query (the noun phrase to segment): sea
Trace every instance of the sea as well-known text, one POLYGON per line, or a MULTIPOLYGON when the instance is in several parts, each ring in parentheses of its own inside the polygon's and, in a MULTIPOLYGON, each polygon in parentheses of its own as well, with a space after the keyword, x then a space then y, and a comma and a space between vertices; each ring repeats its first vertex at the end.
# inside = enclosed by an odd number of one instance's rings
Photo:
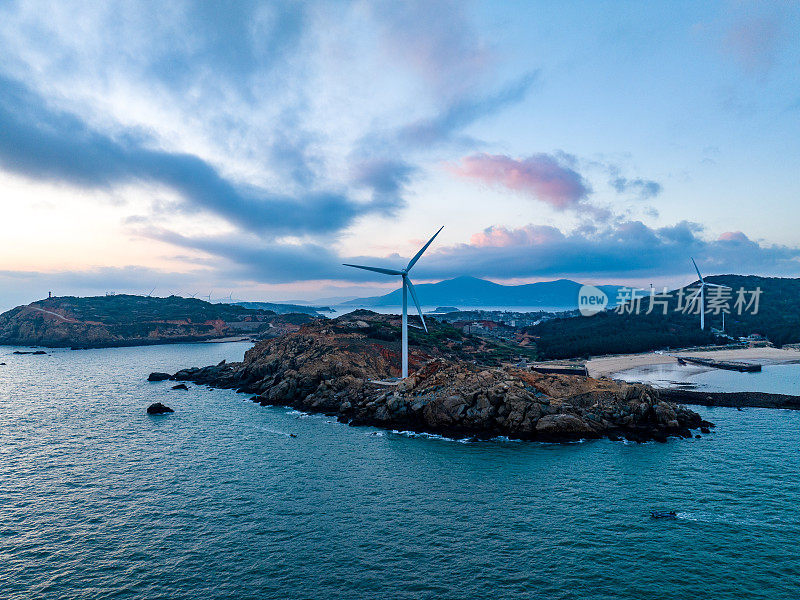
POLYGON ((646 383, 658 387, 679 387, 683 389, 714 392, 763 392, 781 394, 800 395, 800 364, 793 363, 785 364, 763 364, 761 372, 740 372, 709 368, 690 364, 682 365, 674 363, 642 366, 617 373, 614 377, 625 381, 646 383))
POLYGON ((499 439, 479 442, 344 425, 329 417, 253 404, 246 395, 189 384, 189 391, 171 390, 172 382, 147 383, 148 373, 241 359, 248 343, 210 343, 74 351, 54 349, 44 356, 12 354, 17 348, 0 346, 0 426, 0 598, 7 599, 453 599, 795 599, 800 597, 800 412, 762 409, 695 408, 717 427, 703 438, 643 444, 599 440, 557 445, 499 439), (146 407, 159 400, 176 412, 148 417, 146 407), (675 510, 675 520, 652 520, 650 510, 675 510))

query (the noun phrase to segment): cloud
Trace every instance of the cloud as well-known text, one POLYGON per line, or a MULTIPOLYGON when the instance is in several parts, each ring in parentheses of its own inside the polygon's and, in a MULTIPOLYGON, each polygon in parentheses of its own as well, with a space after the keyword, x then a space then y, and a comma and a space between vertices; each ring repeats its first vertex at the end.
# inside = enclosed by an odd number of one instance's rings
POLYGON ((633 179, 629 179, 622 177, 614 177, 610 183, 615 190, 619 193, 632 193, 644 200, 653 198, 660 194, 662 190, 661 184, 655 181, 639 178, 633 179))
POLYGON ((391 209, 402 204, 403 194, 417 168, 403 160, 386 158, 373 158, 362 160, 353 164, 351 168, 351 176, 354 184, 369 189, 372 193, 372 202, 374 206, 384 205, 391 209))
MULTIPOLYGON (((800 247, 761 245, 740 232, 724 234, 717 240, 707 240, 702 224, 685 221, 663 227, 651 227, 639 221, 622 221, 603 225, 589 224, 569 232, 550 226, 531 224, 517 228, 491 226, 473 235, 469 242, 446 247, 432 247, 414 268, 417 279, 442 279, 465 275, 497 279, 565 277, 615 280, 648 276, 656 278, 680 275, 691 271, 689 257, 694 256, 707 272, 746 273, 793 275, 800 273, 800 247)), ((252 282, 285 283, 316 280, 384 283, 386 278, 366 271, 347 269, 342 262, 401 268, 409 258, 394 254, 387 256, 343 256, 332 249, 315 244, 260 243, 256 237, 244 238, 239 235, 208 237, 192 237, 162 230, 148 235, 155 239, 210 254, 215 259, 209 262, 229 277, 252 282)))
POLYGON ((447 103, 441 111, 434 116, 414 121, 400 128, 396 134, 396 139, 406 146, 428 148, 433 145, 457 141, 463 144, 475 144, 473 139, 462 137, 457 138, 453 135, 482 118, 496 113, 502 109, 522 101, 539 78, 538 71, 528 73, 508 84, 496 92, 488 94, 476 94, 472 93, 459 97, 447 103))
POLYGON ((775 245, 762 245, 737 232, 717 240, 706 239, 702 225, 685 221, 670 226, 653 228, 639 221, 622 221, 603 226, 585 227, 568 233, 549 226, 529 225, 518 228, 491 227, 473 236, 469 243, 435 250, 415 267, 418 278, 469 275, 499 279, 541 277, 606 278, 613 279, 650 276, 655 278, 678 275, 689 272, 689 256, 694 256, 707 272, 748 273, 796 276, 800 271, 800 248, 775 245))
POLYGON ((193 208, 218 215, 244 230, 273 234, 325 233, 339 231, 361 215, 376 211, 387 212, 398 208, 402 201, 398 195, 381 198, 378 204, 354 202, 341 192, 325 190, 310 190, 297 196, 275 193, 253 186, 238 185, 225 177, 212 165, 195 155, 152 149, 148 145, 149 140, 131 132, 115 137, 95 130, 74 115, 49 109, 44 100, 17 82, 0 76, 0 167, 34 179, 54 181, 89 188, 108 188, 134 182, 162 185, 176 191, 193 208))
POLYGON ((722 241, 734 243, 741 243, 745 244, 749 243, 753 243, 743 232, 739 231, 733 232, 724 232, 719 236, 719 240, 722 241))
POLYGON ((539 153, 526 158, 515 159, 505 155, 479 154, 463 158, 459 165, 452 168, 453 172, 462 177, 478 180, 489 185, 499 186, 523 193, 548 204, 558 210, 575 209, 586 200, 591 190, 582 176, 576 171, 553 155, 539 153))
POLYGON ((732 25, 724 36, 723 45, 724 49, 735 58, 745 71, 764 74, 773 66, 783 35, 781 24, 777 17, 762 15, 750 15, 741 18, 732 25))
POLYGON ((205 262, 230 278, 252 282, 281 283, 330 279, 348 279, 339 276, 341 260, 331 249, 315 243, 289 243, 267 242, 254 235, 231 234, 211 236, 189 236, 165 229, 150 228, 139 232, 142 236, 211 255, 212 260, 205 262))
POLYGON ((557 243, 565 239, 564 235, 557 227, 537 225, 529 225, 524 227, 513 229, 497 226, 491 226, 480 232, 472 235, 469 245, 476 248, 485 247, 491 248, 512 247, 519 247, 557 243))
POLYGON ((468 89, 476 86, 494 62, 493 53, 486 43, 481 40, 469 20, 467 3, 447 0, 412 0, 401 2, 389 1, 369 2, 366 6, 381 32, 381 39, 387 55, 393 57, 402 56, 402 63, 421 75, 441 98, 463 96, 468 89))

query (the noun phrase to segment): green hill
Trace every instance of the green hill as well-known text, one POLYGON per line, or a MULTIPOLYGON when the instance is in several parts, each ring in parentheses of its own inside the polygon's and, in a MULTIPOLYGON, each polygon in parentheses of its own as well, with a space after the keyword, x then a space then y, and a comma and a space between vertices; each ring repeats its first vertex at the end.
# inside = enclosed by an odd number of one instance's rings
MULTIPOLYGON (((552 320, 527 328, 526 332, 536 337, 540 354, 545 358, 563 358, 605 354, 630 353, 717 343, 730 343, 730 339, 713 334, 711 328, 722 329, 722 311, 716 312, 714 295, 718 292, 708 291, 706 301, 706 331, 699 329, 699 313, 687 314, 678 310, 681 288, 670 292, 665 299, 667 314, 663 314, 664 307, 656 303, 650 315, 646 313, 651 304, 647 296, 640 301, 640 312, 636 315, 635 306, 629 303, 625 306, 633 310, 624 315, 612 310, 589 317, 577 316, 552 320)), ((735 339, 753 334, 760 334, 776 345, 800 342, 800 279, 731 275, 707 276, 706 282, 732 287, 728 304, 729 313, 725 315, 725 334, 735 339), (757 312, 753 313, 754 306, 746 309, 746 303, 752 300, 755 290, 760 290, 757 312), (737 307, 740 289, 744 291, 743 297, 745 304, 737 307)), ((691 293, 692 285, 683 289, 683 301, 691 293)))
POLYGON ((271 311, 249 309, 232 304, 214 304, 197 299, 172 296, 165 298, 128 295, 110 295, 91 297, 53 297, 15 308, 0 315, 0 344, 63 347, 96 347, 138 345, 173 342, 198 341, 247 334, 257 335, 275 330, 277 325, 295 327, 300 325, 296 321, 308 322, 313 318, 308 315, 279 316, 271 311))

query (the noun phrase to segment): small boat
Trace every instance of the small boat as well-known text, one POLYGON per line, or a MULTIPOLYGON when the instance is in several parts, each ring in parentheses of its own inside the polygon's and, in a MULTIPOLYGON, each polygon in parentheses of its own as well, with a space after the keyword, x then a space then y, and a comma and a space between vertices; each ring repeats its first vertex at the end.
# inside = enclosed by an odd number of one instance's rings
POLYGON ((678 514, 674 511, 651 511, 651 517, 655 519, 676 519, 678 514))

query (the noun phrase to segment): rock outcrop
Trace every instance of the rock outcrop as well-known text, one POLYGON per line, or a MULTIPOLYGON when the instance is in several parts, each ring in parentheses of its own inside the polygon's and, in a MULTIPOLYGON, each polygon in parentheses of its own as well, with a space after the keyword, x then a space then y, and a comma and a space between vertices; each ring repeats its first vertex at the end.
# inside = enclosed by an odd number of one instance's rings
POLYGON ((163 404, 159 402, 150 405, 147 409, 147 413, 153 415, 161 414, 170 413, 174 412, 174 410, 163 404))
POLYGON ((392 374, 396 357, 390 345, 381 344, 368 333, 381 318, 362 315, 306 327, 298 333, 260 343, 246 353, 244 362, 181 370, 171 379, 234 389, 252 395, 252 400, 263 405, 284 405, 307 411, 335 415, 343 422, 482 439, 503 436, 523 439, 556 441, 606 437, 636 440, 665 440, 668 436, 692 437, 691 429, 711 426, 695 412, 660 398, 657 390, 650 387, 574 375, 536 373, 509 366, 481 366, 457 356, 427 356, 421 360, 419 348, 412 352, 414 371, 405 381, 381 381, 392 374))
POLYGON ((125 295, 112 295, 96 297, 52 297, 15 308, 0 314, 0 344, 11 345, 83 348, 148 345, 153 344, 200 341, 243 336, 273 337, 299 328, 316 317, 306 314, 278 315, 271 311, 251 309, 228 303, 211 303, 196 299, 172 296, 165 298, 125 295))

